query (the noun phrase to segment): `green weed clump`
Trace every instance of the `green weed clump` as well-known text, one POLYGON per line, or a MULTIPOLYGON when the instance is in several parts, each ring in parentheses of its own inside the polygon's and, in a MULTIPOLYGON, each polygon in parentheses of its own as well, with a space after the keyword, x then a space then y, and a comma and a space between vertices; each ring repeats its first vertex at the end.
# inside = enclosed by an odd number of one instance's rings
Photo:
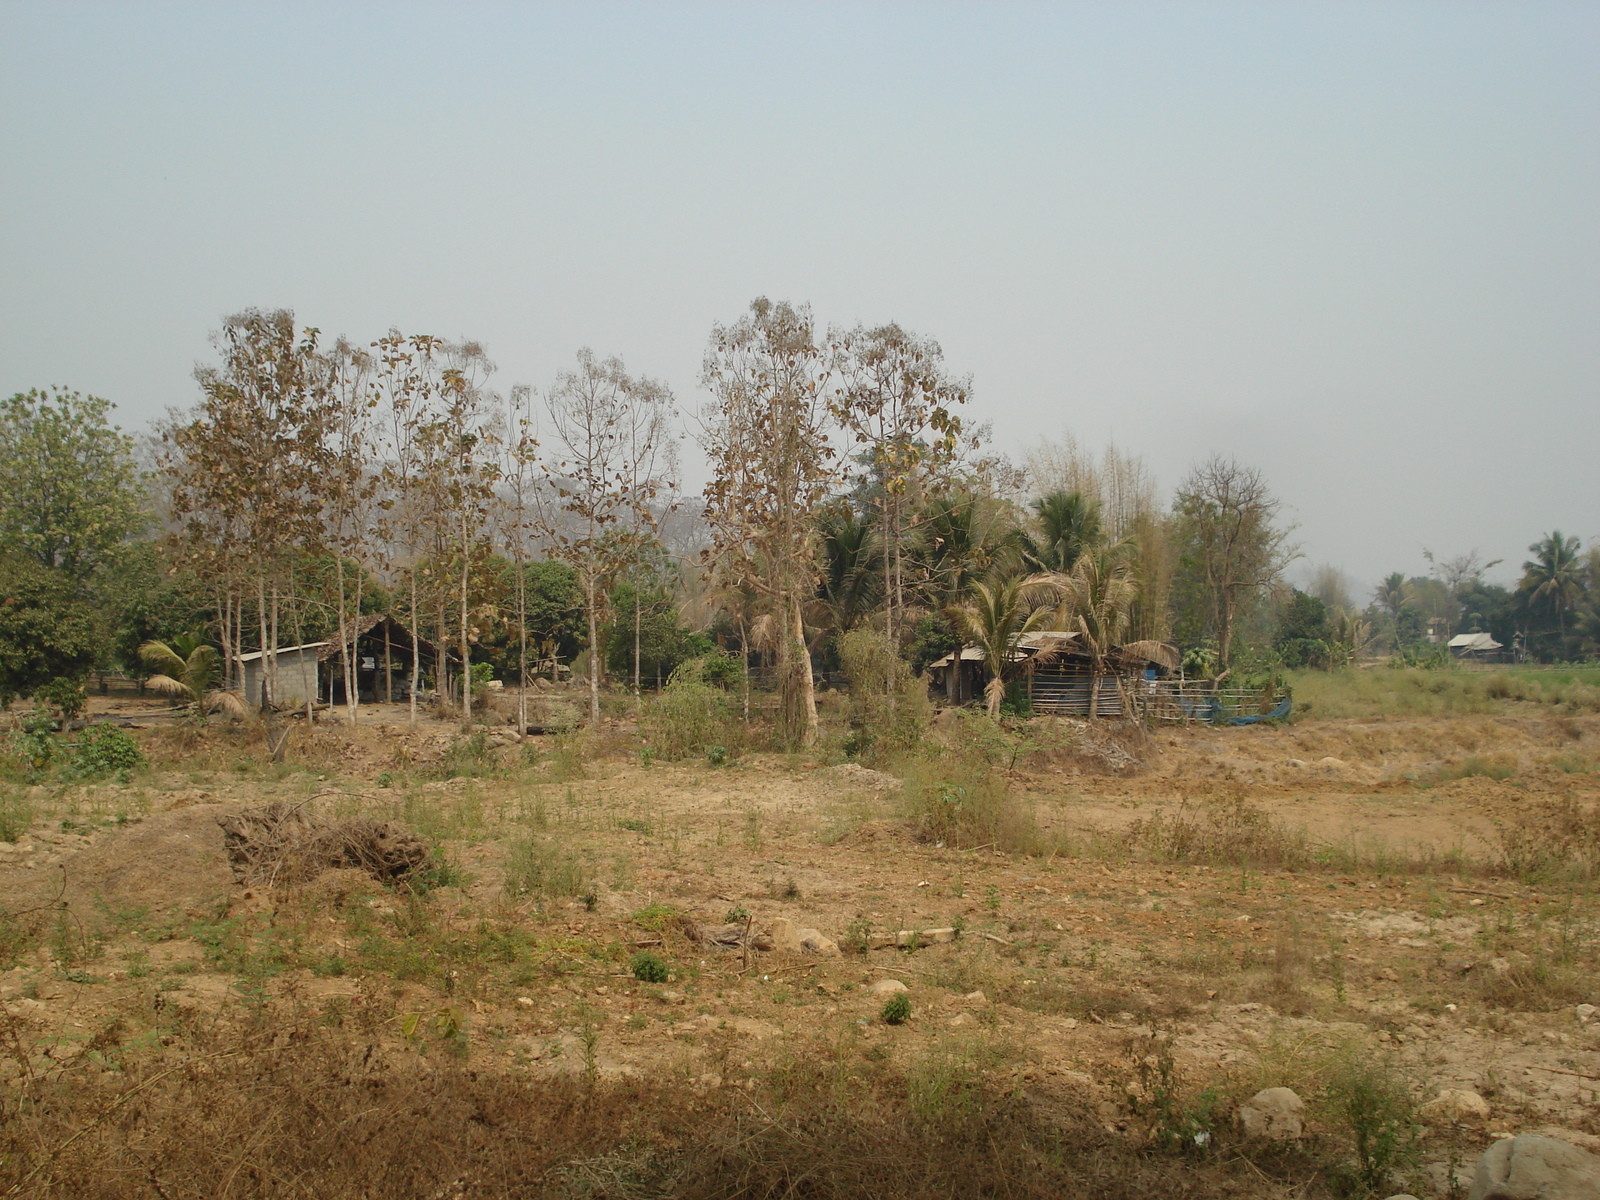
POLYGON ((514 899, 524 897, 552 898, 582 896, 587 890, 587 875, 584 865, 578 856, 536 836, 530 836, 512 842, 508 849, 504 881, 505 894, 514 899))
POLYGON ((880 1018, 886 1025, 902 1025, 911 1017, 912 1008, 909 998, 903 994, 898 994, 891 997, 885 1002, 880 1011, 880 1018))
POLYGON ((1506 758, 1473 754, 1458 763, 1442 768, 1433 775, 1431 782, 1437 784, 1475 777, 1482 777, 1504 782, 1516 774, 1516 765, 1506 758))
POLYGON ((657 955, 648 951, 640 951, 633 955, 629 964, 631 972, 636 980, 646 983, 660 984, 668 982, 670 973, 667 964, 657 955))

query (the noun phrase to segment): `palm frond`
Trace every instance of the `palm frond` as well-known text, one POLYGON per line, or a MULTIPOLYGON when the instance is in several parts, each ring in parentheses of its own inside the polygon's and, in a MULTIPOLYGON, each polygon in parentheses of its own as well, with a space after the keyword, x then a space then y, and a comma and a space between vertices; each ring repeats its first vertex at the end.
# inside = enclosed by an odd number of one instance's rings
POLYGON ((191 701, 197 699, 186 684, 168 675, 159 673, 152 676, 145 681, 145 685, 159 694, 171 696, 191 701))
POLYGON ((206 698, 206 707, 208 712, 222 712, 230 716, 240 717, 248 714, 250 709, 243 697, 238 692, 217 690, 210 693, 206 698))
POLYGON ((166 643, 158 640, 149 640, 138 647, 138 657, 150 669, 171 677, 181 676, 184 672, 186 665, 185 659, 166 643))

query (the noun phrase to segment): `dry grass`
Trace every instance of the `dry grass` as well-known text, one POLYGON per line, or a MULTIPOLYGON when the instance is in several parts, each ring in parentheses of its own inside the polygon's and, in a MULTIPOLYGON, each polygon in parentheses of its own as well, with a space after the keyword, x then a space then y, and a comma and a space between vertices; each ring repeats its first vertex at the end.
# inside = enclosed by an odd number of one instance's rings
MULTIPOLYGON (((580 1077, 556 1080, 479 1072, 445 1061, 428 1068, 390 1066, 363 1044, 303 1021, 281 1024, 171 1060, 129 1061, 119 1069, 27 1078, 9 1092, 0 1129, 0 1184, 9 1194, 94 1200, 191 1197, 358 1198, 646 1197, 902 1197, 1091 1195, 1105 1198, 1270 1196, 1290 1180, 1315 1180, 1315 1162, 1164 1152, 1110 1132, 1090 1103, 1056 1105, 1048 1115, 1020 1096, 998 1088, 969 1056, 930 1058, 902 1069, 864 1059, 794 1063, 753 1089, 700 1089, 666 1078, 611 1083, 580 1077)), ((97 1038, 97 1058, 117 1061, 120 1032, 108 1025, 97 1038)))

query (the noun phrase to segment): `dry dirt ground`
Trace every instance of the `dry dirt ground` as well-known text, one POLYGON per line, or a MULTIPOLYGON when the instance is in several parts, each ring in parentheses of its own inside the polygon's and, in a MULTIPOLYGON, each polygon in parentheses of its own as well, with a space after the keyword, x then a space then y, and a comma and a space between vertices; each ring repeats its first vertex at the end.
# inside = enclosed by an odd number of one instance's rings
MULTIPOLYGON (((1485 1144, 1510 1132, 1543 1132, 1600 1151, 1600 1015, 1600 935, 1592 883, 1504 869, 1506 837, 1553 803, 1591 810, 1600 796, 1600 719, 1525 712, 1451 720, 1307 721, 1281 728, 1163 729, 1140 739, 1051 722, 997 767, 1051 849, 1031 855, 930 843, 906 811, 895 776, 822 756, 739 755, 730 764, 642 762, 631 726, 617 719, 596 734, 458 751, 460 728, 431 720, 412 730, 399 707, 364 709, 360 726, 297 727, 286 763, 265 764, 256 731, 147 726, 139 731, 153 766, 124 783, 32 787, 33 829, 0 852, 0 898, 16 963, 0 974, 9 1051, 0 1074, 98 1077, 140 1057, 163 1061, 192 1053, 200 1033, 294 1011, 349 1036, 395 1071, 462 1062, 477 1072, 674 1081, 693 1094, 745 1089, 799 1062, 888 1062, 925 1081, 956 1067, 1047 1114, 1091 1107, 1108 1132, 1140 1140, 1160 1126, 1223 1139, 1237 1105, 1261 1087, 1292 1086, 1308 1100, 1309 1161, 1334 1165, 1352 1153, 1331 1081, 1357 1067, 1400 1080, 1419 1104, 1450 1088, 1485 1097, 1487 1118, 1432 1113, 1405 1181, 1421 1196, 1451 1196, 1485 1144), (333 818, 377 814, 438 844, 445 868, 425 895, 387 889, 351 870, 296 888, 245 887, 230 875, 217 817, 277 800, 333 818), (1225 835, 1244 821, 1302 848, 1300 858, 1233 861, 1137 836, 1157 817, 1225 835), (822 932, 840 951, 788 953, 706 940, 725 925, 759 935, 781 920, 822 932), (881 1020, 888 979, 904 984, 912 1012, 901 1026, 881 1020), (629 968, 640 949, 659 955, 671 978, 640 983, 629 968), (880 944, 899 930, 919 934, 903 949, 880 944)), ((1239 1195, 1315 1195, 1331 1176, 1272 1177, 1240 1168, 1239 1195)))

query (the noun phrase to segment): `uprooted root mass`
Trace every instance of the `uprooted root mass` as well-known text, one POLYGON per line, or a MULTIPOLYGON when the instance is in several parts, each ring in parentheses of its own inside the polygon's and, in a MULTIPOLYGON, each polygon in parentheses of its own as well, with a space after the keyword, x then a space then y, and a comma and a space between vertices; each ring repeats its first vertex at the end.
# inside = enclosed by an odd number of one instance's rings
POLYGON ((303 807, 278 803, 218 818, 229 861, 236 878, 243 883, 269 886, 306 882, 331 869, 359 869, 382 881, 398 880, 424 868, 430 859, 428 847, 415 835, 398 824, 367 819, 330 822, 307 813, 303 807))

